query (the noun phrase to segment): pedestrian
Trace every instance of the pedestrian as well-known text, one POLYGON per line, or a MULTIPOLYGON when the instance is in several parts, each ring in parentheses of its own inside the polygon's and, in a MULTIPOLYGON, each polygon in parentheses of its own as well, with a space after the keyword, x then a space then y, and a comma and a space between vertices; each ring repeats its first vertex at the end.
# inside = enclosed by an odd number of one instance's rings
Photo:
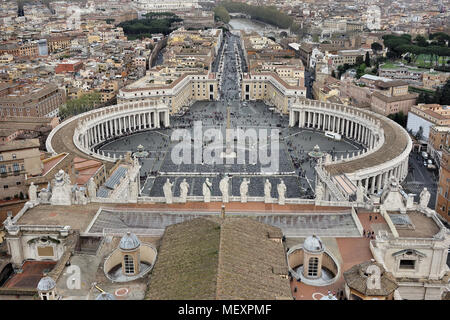
POLYGON ((375 216, 375 220, 377 220, 377 216, 375 216))
POLYGON ((363 236, 365 236, 366 232, 364 228, 363 231, 363 236))
POLYGON ((369 221, 373 220, 372 219, 372 217, 373 216, 369 215, 369 221))

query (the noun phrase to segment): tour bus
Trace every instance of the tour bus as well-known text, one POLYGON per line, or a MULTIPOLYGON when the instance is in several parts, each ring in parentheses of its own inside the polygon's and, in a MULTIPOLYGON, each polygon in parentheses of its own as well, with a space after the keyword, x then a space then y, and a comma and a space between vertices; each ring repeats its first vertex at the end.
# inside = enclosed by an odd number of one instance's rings
POLYGON ((341 139, 341 134, 328 131, 325 131, 325 135, 326 137, 331 138, 337 141, 340 141, 341 139))

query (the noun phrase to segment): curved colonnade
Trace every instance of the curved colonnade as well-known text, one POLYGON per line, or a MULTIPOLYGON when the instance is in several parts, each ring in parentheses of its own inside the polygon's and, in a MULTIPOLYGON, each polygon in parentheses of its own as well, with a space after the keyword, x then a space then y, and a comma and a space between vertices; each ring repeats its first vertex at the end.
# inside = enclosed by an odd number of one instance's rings
POLYGON ((129 134, 147 130, 169 127, 170 123, 169 110, 168 106, 161 103, 157 103, 153 101, 147 101, 143 102, 129 102, 90 111, 74 117, 60 124, 52 131, 47 140, 46 145, 48 152, 56 153, 51 144, 52 138, 59 129, 76 120, 77 122, 73 135, 73 144, 82 152, 100 160, 111 162, 115 162, 118 158, 112 155, 96 150, 97 146, 111 139, 114 139, 129 134))
POLYGON ((301 128, 313 128, 324 131, 329 131, 340 134, 350 140, 356 141, 364 146, 365 150, 350 154, 345 157, 326 157, 323 167, 330 177, 344 175, 356 185, 364 187, 366 193, 379 193, 387 182, 389 177, 394 176, 401 182, 407 177, 409 154, 412 148, 412 142, 407 132, 399 125, 390 119, 370 111, 362 110, 354 107, 305 99, 297 101, 290 106, 289 123, 291 127, 297 126, 301 128))
MULTIPOLYGON (((412 147, 412 142, 407 132, 400 126, 393 121, 376 113, 348 106, 305 99, 295 100, 289 109, 289 125, 338 133, 347 138, 363 145, 365 149, 343 157, 332 157, 327 155, 320 167, 326 176, 318 174, 319 179, 327 185, 337 178, 346 176, 355 186, 362 186, 367 194, 380 192, 391 176, 395 176, 400 181, 404 180, 408 172, 408 157, 412 147)), ((97 146, 111 139, 141 131, 170 126, 169 107, 164 104, 151 101, 125 103, 94 110, 74 117, 58 125, 51 133, 46 143, 48 151, 55 153, 51 143, 56 132, 71 122, 76 121, 76 125, 73 133, 73 142, 77 149, 86 154, 103 161, 114 162, 118 159, 113 155, 101 153, 96 150, 97 146)), ((343 198, 339 195, 338 199, 344 201, 347 197, 344 192, 343 198)), ((337 189, 334 182, 330 189, 337 189)), ((337 197, 325 197, 334 201, 337 197)), ((342 193, 341 191, 332 194, 342 193)))

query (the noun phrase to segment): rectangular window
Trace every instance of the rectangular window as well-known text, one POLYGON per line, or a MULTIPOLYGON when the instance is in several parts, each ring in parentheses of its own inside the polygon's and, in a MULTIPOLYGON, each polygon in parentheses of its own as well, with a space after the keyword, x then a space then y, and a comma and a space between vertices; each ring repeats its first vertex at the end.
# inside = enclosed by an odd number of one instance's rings
POLYGON ((400 260, 400 265, 399 267, 400 269, 413 270, 415 269, 415 260, 400 260))

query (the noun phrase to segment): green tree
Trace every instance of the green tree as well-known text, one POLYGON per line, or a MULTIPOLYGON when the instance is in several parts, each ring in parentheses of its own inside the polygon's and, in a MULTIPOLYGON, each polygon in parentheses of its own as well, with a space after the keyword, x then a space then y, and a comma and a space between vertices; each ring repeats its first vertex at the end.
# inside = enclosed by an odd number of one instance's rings
POLYGON ((223 6, 217 6, 214 10, 215 19, 218 20, 222 21, 225 23, 229 23, 230 19, 230 17, 229 13, 225 7, 223 6))
POLYGON ((414 40, 414 41, 418 46, 422 47, 426 47, 428 44, 425 38, 421 35, 417 35, 414 40))
POLYGON ((363 62, 364 64, 364 61, 363 56, 358 56, 356 59, 356 63, 354 63, 358 66, 362 64, 363 62))
POLYGON ((357 69, 356 73, 357 73, 356 75, 357 79, 358 79, 365 74, 365 71, 366 67, 365 63, 362 63, 357 69))
POLYGON ((65 105, 60 108, 59 113, 60 117, 64 119, 65 118, 86 112, 91 110, 95 108, 99 105, 101 101, 101 97, 100 93, 95 92, 93 93, 88 93, 77 99, 68 100, 65 105))
POLYGON ((274 6, 255 6, 242 3, 226 1, 219 4, 226 8, 228 12, 234 13, 238 12, 243 13, 250 15, 252 19, 258 20, 266 23, 271 24, 284 29, 292 26, 293 22, 293 18, 287 15, 280 11, 274 6))
POLYGON ((400 125, 405 128, 407 124, 407 115, 405 115, 401 110, 400 112, 392 114, 391 114, 387 117, 394 121, 400 125))
POLYGON ((450 105, 450 78, 445 84, 441 90, 439 90, 439 104, 444 105, 450 105))
POLYGON ((371 48, 374 52, 378 52, 382 50, 383 48, 381 44, 377 42, 375 42, 371 44, 371 48))
POLYGON ((365 59, 365 64, 368 68, 369 67, 371 66, 370 57, 368 52, 366 52, 365 59))

